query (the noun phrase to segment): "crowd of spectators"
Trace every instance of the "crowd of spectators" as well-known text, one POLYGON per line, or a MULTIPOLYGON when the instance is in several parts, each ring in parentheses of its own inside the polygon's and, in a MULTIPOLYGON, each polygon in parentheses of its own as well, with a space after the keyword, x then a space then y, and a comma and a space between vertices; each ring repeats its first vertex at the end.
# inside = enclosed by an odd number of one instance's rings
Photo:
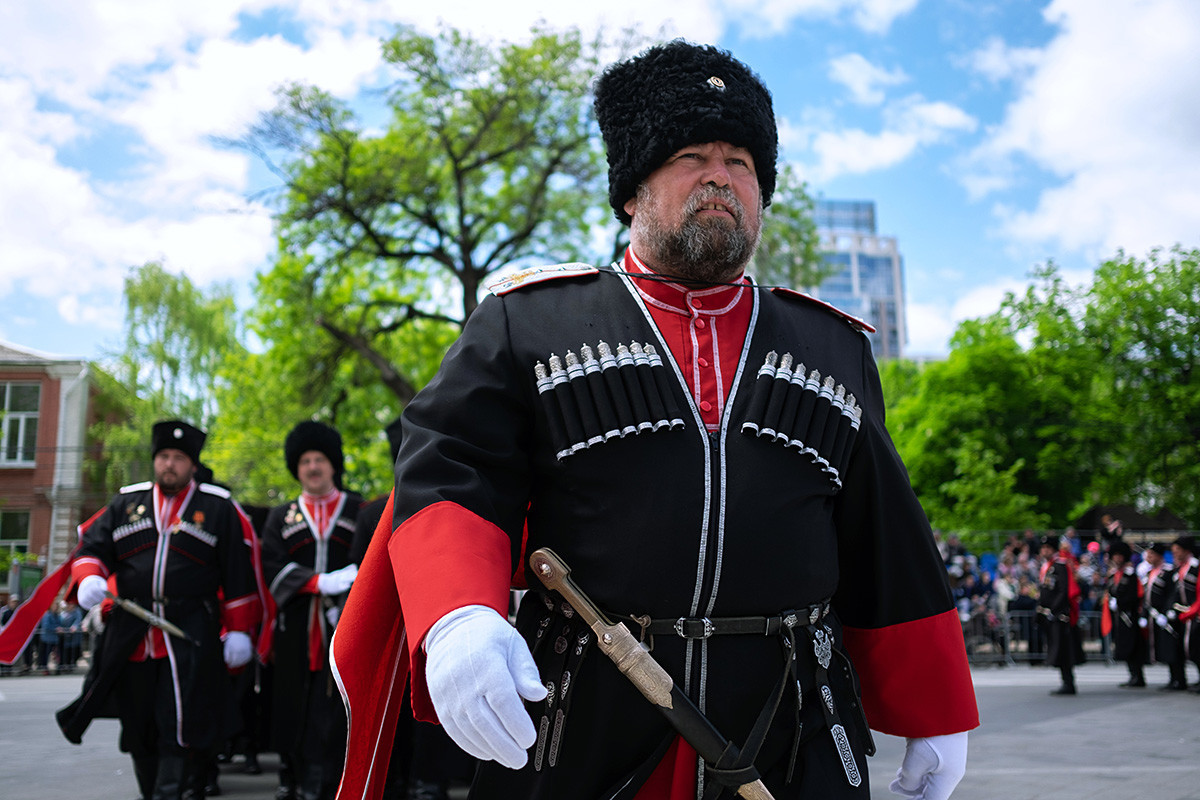
POLYGON ((1080 610, 1091 627, 1086 633, 1098 636, 1098 623, 1094 618, 1102 599, 1107 566, 1101 541, 1085 541, 1072 526, 1061 531, 1036 532, 1032 529, 1010 536, 997 553, 972 554, 956 534, 945 535, 935 530, 935 539, 945 564, 970 649, 982 641, 991 642, 1000 653, 1014 639, 1027 649, 1034 664, 1044 647, 1041 627, 1036 623, 1040 576, 1044 561, 1039 557, 1039 545, 1044 535, 1059 535, 1060 549, 1070 553, 1081 593, 1080 610), (1005 624, 1011 626, 1005 636, 1005 624))
MULTIPOLYGON (((0 664, 0 675, 22 675, 36 672, 43 675, 74 673, 84 653, 84 625, 85 615, 76 603, 60 600, 43 615, 36 628, 32 639, 16 664, 9 666, 0 664)), ((0 625, 4 624, 19 604, 21 597, 14 595, 9 598, 8 605, 0 615, 0 625)))

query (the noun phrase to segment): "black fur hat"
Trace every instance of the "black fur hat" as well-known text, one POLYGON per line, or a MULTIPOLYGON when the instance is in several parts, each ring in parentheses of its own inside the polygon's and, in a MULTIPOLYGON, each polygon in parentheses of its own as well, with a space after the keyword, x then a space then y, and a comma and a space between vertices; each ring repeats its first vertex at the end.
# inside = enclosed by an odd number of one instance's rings
POLYGON ((152 458, 165 449, 177 449, 185 453, 195 465, 199 463, 199 455, 206 439, 205 432, 182 420, 164 420, 154 424, 152 428, 152 458))
POLYGON ((1174 545, 1180 547, 1188 552, 1195 554, 1196 550, 1194 537, 1190 535, 1183 535, 1176 538, 1172 543, 1174 545))
POLYGON ((297 424, 286 437, 284 447, 287 466, 292 475, 298 479, 298 464, 304 452, 317 451, 325 455, 331 462, 334 472, 334 483, 340 487, 344 465, 341 436, 337 430, 320 422, 306 420, 297 424))
POLYGON ((631 220, 623 205, 636 194, 638 185, 672 154, 690 145, 721 141, 748 149, 753 157, 764 206, 769 205, 776 183, 777 131, 770 92, 758 76, 728 52, 708 45, 698 45, 679 39, 649 48, 635 57, 609 66, 595 83, 595 112, 607 150, 609 169, 609 199, 618 219, 627 226, 631 220))
POLYGON ((1121 555, 1128 561, 1132 556, 1132 548, 1128 543, 1122 540, 1115 540, 1108 547, 1108 552, 1110 556, 1117 555, 1121 555))

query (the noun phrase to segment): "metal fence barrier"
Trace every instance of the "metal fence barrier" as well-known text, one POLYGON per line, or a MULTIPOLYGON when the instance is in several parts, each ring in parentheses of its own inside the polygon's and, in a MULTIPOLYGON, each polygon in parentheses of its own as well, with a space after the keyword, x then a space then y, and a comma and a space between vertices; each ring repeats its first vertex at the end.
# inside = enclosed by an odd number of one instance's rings
MULTIPOLYGON (((980 608, 963 620, 963 632, 969 661, 973 665, 1014 665, 1018 662, 1036 664, 1044 661, 1046 646, 1045 618, 1032 610, 1011 610, 1004 614, 980 608)), ((1082 632, 1083 648, 1088 659, 1113 663, 1109 639, 1101 634, 1100 609, 1080 611, 1079 624, 1082 632)))

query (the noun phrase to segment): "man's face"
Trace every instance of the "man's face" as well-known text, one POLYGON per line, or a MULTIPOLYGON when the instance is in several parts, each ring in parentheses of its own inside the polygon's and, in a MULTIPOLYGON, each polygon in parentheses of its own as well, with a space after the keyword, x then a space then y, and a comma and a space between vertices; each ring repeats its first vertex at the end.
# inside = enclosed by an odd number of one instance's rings
POLYGON ((657 271, 677 278, 704 283, 726 282, 736 277, 750 260, 758 243, 762 217, 761 193, 752 157, 748 150, 721 141, 686 147, 673 154, 639 186, 637 195, 625 203, 625 211, 632 217, 631 240, 634 250, 657 271))
POLYGON ((1151 549, 1146 549, 1143 555, 1144 559, 1148 562, 1153 569, 1157 567, 1163 562, 1163 557, 1155 551, 1151 549))
POLYGON ((1040 549, 1040 557, 1044 560, 1053 560, 1056 555, 1056 549, 1049 545, 1042 545, 1040 549))
POLYGON ((1191 555, 1188 551, 1176 544, 1172 544, 1171 546, 1174 564, 1178 565, 1187 563, 1190 559, 1191 555))
POLYGON ((319 451, 307 451, 301 455, 297 469, 297 473, 303 490, 312 495, 322 495, 327 494, 335 488, 334 481, 334 468, 329 458, 319 451))
POLYGON ((155 454, 153 465, 155 478, 155 482, 165 494, 174 494, 183 489, 192 480, 195 470, 195 466, 190 457, 182 451, 174 448, 166 448, 155 454))

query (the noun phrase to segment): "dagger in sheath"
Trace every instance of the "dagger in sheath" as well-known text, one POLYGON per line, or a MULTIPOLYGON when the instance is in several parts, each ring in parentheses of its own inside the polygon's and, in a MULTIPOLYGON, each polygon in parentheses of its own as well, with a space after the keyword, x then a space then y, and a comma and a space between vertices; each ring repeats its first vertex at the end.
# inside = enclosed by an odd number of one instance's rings
POLYGON ((111 592, 106 591, 106 595, 117 607, 174 637, 196 644, 199 643, 173 623, 139 605, 134 601, 119 597, 111 592))
MULTIPOLYGON (((647 699, 658 708, 675 730, 710 764, 715 764, 724 756, 737 758, 737 747, 728 742, 679 687, 665 670, 641 645, 624 625, 612 622, 579 588, 570 576, 570 569, 560 557, 547 547, 532 552, 529 560, 534 573, 547 588, 557 591, 595 632, 598 646, 647 699)), ((737 786, 736 792, 747 800, 774 800, 772 796, 760 779, 737 786)))

